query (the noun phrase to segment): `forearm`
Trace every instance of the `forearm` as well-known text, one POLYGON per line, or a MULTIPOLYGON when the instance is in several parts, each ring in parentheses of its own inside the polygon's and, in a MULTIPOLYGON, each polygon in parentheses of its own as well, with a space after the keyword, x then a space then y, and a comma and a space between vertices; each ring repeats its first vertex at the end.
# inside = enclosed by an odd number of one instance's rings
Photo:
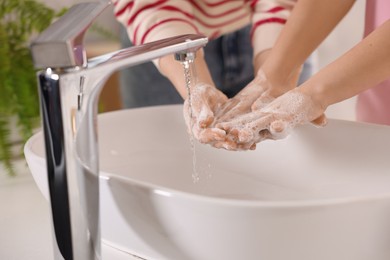
MULTIPOLYGON (((324 1, 312 0, 298 0, 288 20, 272 50, 262 68, 270 77, 274 76, 280 79, 283 78, 287 80, 297 71, 308 57, 318 46, 334 28, 350 9, 356 0, 328 0, 324 1)), ((254 66, 259 67, 259 65, 254 66)))
POLYGON ((256 3, 253 7, 251 38, 253 49, 253 57, 254 55, 253 63, 256 74, 261 66, 267 58, 270 51, 274 46, 287 20, 288 20, 292 10, 297 1, 298 0, 263 0, 261 1, 253 1, 256 3))
MULTIPOLYGON (((114 0, 115 7, 114 12, 118 20, 126 27, 128 35, 134 45, 141 44, 183 34, 195 34, 199 33, 198 28, 190 17, 183 17, 182 13, 193 14, 193 6, 187 1, 181 1, 169 0, 165 2, 157 0, 114 0), (175 7, 178 10, 170 10, 175 7)), ((183 69, 182 64, 174 59, 173 54, 154 61, 159 71, 171 81, 183 98, 186 98, 187 94, 183 69)), ((197 53, 195 61, 198 80, 208 84, 213 85, 212 80, 203 56, 203 51, 197 53)))
POLYGON ((306 82, 300 87, 303 91, 313 97, 313 99, 320 103, 324 109, 330 105, 341 101, 351 97, 383 81, 390 77, 390 19, 388 21, 361 41, 361 42, 337 60, 327 66, 306 82))

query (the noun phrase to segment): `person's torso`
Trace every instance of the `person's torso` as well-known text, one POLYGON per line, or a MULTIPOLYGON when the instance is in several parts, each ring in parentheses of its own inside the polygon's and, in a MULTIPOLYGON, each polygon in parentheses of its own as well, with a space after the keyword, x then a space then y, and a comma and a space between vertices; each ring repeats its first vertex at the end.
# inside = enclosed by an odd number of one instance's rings
POLYGON ((367 0, 366 6, 365 25, 365 30, 364 35, 366 36, 390 18, 390 0, 367 0))

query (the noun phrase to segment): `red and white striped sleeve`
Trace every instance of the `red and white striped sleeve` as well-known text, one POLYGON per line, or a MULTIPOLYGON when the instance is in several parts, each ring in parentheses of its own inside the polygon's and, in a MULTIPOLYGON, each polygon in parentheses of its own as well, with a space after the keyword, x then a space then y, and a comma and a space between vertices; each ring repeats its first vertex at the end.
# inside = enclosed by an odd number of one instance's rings
POLYGON ((251 4, 252 12, 252 23, 251 38, 254 49, 254 55, 255 55, 265 50, 273 47, 296 2, 296 0, 252 0, 251 4))
POLYGON ((193 8, 190 2, 181 0, 114 0, 114 13, 118 21, 122 23, 126 28, 131 41, 136 45, 182 34, 199 33, 197 26, 193 23, 193 8))
POLYGON ((214 38, 241 28, 251 23, 253 24, 251 36, 255 55, 260 52, 273 46, 296 1, 297 0, 114 0, 114 11, 118 21, 125 25, 129 36, 132 42, 136 45, 182 34, 195 33, 200 33, 205 35, 210 38, 214 38))

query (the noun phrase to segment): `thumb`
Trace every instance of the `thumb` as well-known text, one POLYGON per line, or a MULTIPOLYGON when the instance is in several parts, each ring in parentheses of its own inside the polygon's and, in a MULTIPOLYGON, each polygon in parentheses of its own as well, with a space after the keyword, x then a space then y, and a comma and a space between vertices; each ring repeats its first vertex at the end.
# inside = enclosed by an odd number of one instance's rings
POLYGON ((324 127, 327 123, 328 122, 326 117, 324 113, 322 114, 317 118, 310 122, 314 125, 318 127, 324 127))
POLYGON ((253 104, 252 103, 251 110, 254 111, 259 110, 263 108, 273 101, 274 99, 276 99, 271 96, 263 94, 258 99, 257 98, 253 104))
POLYGON ((291 128, 289 124, 285 121, 281 120, 275 120, 277 121, 273 121, 270 125, 270 129, 269 130, 271 134, 274 139, 282 139, 286 137, 289 133, 290 128, 291 128))
POLYGON ((206 104, 204 104, 201 108, 197 119, 196 120, 196 121, 200 128, 206 128, 210 126, 213 123, 214 119, 214 114, 210 107, 206 104))

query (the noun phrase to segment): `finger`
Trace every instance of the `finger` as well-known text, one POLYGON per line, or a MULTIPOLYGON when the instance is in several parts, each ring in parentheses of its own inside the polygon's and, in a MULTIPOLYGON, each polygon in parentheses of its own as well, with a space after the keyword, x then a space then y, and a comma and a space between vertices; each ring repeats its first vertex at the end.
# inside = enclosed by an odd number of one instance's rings
POLYGON ((270 124, 270 128, 269 130, 271 134, 273 139, 282 139, 286 137, 289 133, 289 131, 292 127, 289 124, 282 120, 276 120, 270 124))
POLYGON ((261 113, 256 112, 252 112, 251 114, 244 115, 237 119, 229 122, 221 123, 217 124, 216 127, 220 128, 226 131, 229 136, 233 135, 236 136, 236 141, 239 143, 253 143, 258 138, 258 134, 261 130, 265 129, 268 131, 269 126, 273 119, 272 115, 265 115, 261 113))
POLYGON ((253 139, 251 142, 251 146, 248 148, 251 150, 256 149, 256 143, 258 143, 268 139, 273 139, 272 135, 269 131, 268 129, 263 129, 265 130, 260 131, 253 139))
POLYGON ((238 131, 238 142, 243 143, 247 143, 254 139, 255 134, 254 131, 247 128, 245 128, 238 131))
POLYGON ((205 129, 202 129, 199 134, 198 137, 199 142, 204 143, 209 143, 217 141, 221 141, 225 140, 226 136, 226 132, 223 130, 216 128, 209 128, 205 129))
POLYGON ((252 132, 257 133, 258 133, 263 130, 266 129, 268 130, 270 125, 273 121, 275 121, 274 117, 272 114, 268 114, 262 113, 259 111, 257 112, 253 112, 247 117, 247 121, 245 125, 246 128, 252 130, 252 132))
MULTIPOLYGON (((255 144, 251 142, 249 143, 239 144, 237 148, 235 149, 238 151, 244 151, 253 150, 253 144, 254 145, 256 145, 255 144)), ((254 146, 255 147, 257 146, 254 146)))
POLYGON ((225 141, 217 142, 216 142, 211 145, 215 147, 215 148, 228 150, 231 151, 235 151, 237 148, 237 144, 233 142, 229 141, 231 140, 226 139, 225 141))
POLYGON ((322 127, 326 126, 327 122, 327 119, 325 114, 320 114, 322 115, 310 122, 314 125, 318 127, 322 127))
POLYGON ((280 120, 275 120, 277 121, 272 122, 270 126, 270 132, 273 134, 278 134, 282 133, 285 129, 286 127, 286 123, 284 121, 280 120))
POLYGON ((228 134, 226 138, 226 141, 229 145, 229 150, 249 150, 250 148, 253 144, 254 136, 255 136, 253 132, 246 130, 248 129, 232 129, 228 134))
POLYGON ((247 142, 248 143, 239 144, 237 150, 255 150, 257 146, 257 143, 269 139, 274 139, 272 135, 269 131, 268 129, 263 129, 265 130, 260 131, 252 140, 247 142))
POLYGON ((196 101, 198 102, 193 102, 197 104, 188 108, 189 110, 188 114, 190 115, 197 125, 201 128, 205 128, 212 124, 214 120, 214 114, 213 112, 207 103, 200 101, 196 101))
POLYGON ((213 112, 208 105, 209 104, 204 104, 201 109, 197 119, 197 122, 200 128, 206 128, 210 126, 213 123, 214 119, 214 114, 213 112))
POLYGON ((223 130, 228 133, 228 132, 232 131, 230 130, 233 129, 234 126, 235 125, 229 122, 224 122, 222 123, 218 123, 214 126, 216 127, 223 130))
POLYGON ((231 131, 231 129, 236 128, 238 129, 239 127, 241 128, 245 126, 247 124, 256 119, 256 116, 255 116, 251 114, 246 114, 230 120, 222 121, 219 119, 217 120, 216 127, 223 129, 227 132, 231 131))
POLYGON ((272 139, 272 135, 268 129, 264 129, 260 131, 259 130, 258 136, 258 140, 257 138, 256 143, 262 141, 266 139, 272 139))
POLYGON ((245 106, 238 100, 233 99, 228 105, 223 108, 219 114, 217 122, 229 121, 246 112, 247 112, 245 106))
POLYGON ((271 96, 264 94, 258 98, 252 105, 251 107, 251 111, 254 111, 259 110, 263 108, 273 101, 275 98, 271 96))
POLYGON ((238 105, 239 101, 239 100, 235 98, 232 98, 230 99, 221 107, 220 112, 221 113, 220 116, 227 114, 228 112, 238 105))

